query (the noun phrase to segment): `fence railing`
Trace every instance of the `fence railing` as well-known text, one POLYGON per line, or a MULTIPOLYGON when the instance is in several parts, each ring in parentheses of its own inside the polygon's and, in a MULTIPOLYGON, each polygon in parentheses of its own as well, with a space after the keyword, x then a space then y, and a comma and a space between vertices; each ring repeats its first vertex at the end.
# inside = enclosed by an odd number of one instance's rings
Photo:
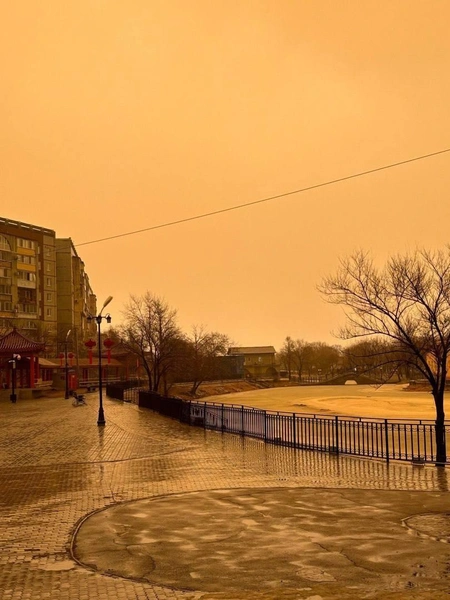
POLYGON ((128 390, 136 390, 136 398, 139 389, 138 387, 139 383, 136 379, 136 381, 129 380, 127 381, 118 381, 110 382, 106 384, 106 395, 112 398, 120 400, 124 400, 128 390))
MULTIPOLYGON (((166 398, 149 391, 139 391, 139 405, 191 425, 258 438, 270 443, 302 449, 314 450, 381 459, 409 461, 420 463, 436 463, 435 422, 431 420, 382 419, 344 416, 325 416, 313 414, 293 413, 265 410, 240 405, 193 401, 186 401, 176 398, 166 398)), ((450 432, 450 422, 445 422, 445 436, 450 432)), ((448 452, 446 462, 450 462, 448 452)))

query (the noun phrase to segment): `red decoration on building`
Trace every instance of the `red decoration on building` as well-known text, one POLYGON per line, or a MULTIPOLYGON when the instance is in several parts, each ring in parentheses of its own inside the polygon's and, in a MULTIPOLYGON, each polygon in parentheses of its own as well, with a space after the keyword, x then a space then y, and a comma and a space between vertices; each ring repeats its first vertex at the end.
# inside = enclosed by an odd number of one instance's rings
POLYGON ((63 365, 64 353, 61 352, 59 355, 60 361, 60 367, 64 366, 63 365))
POLYGON ((89 352, 89 364, 92 364, 92 349, 96 346, 96 342, 94 340, 90 339, 89 340, 85 342, 85 346, 88 348, 89 352))
POLYGON ((114 341, 108 338, 104 340, 103 344, 107 349, 107 351, 108 365, 111 361, 111 349, 114 344, 114 341))
POLYGON ((72 368, 73 364, 73 359, 74 355, 71 351, 68 355, 70 361, 70 365, 72 368))

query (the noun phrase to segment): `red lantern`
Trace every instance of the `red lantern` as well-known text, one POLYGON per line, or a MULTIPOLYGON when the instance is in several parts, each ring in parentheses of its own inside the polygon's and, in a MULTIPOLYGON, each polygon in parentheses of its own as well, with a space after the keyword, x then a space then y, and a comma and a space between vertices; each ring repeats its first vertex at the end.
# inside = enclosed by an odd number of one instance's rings
POLYGON ((92 348, 96 346, 96 342, 94 340, 90 339, 89 340, 85 342, 85 346, 88 348, 89 352, 89 364, 92 364, 92 348))
POLYGON ((70 365, 72 368, 73 364, 73 359, 74 355, 71 351, 68 355, 68 356, 70 360, 70 365))
POLYGON ((64 353, 61 352, 59 355, 60 361, 60 367, 64 366, 63 365, 64 353))
POLYGON ((108 365, 111 361, 111 349, 114 344, 114 341, 108 338, 104 340, 103 344, 107 349, 107 351, 108 365))

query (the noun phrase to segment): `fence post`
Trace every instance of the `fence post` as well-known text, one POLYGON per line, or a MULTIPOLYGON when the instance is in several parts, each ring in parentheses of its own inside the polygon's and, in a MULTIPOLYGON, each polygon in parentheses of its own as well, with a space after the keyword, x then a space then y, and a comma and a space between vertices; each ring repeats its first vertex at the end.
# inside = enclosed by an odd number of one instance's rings
POLYGON ((266 443, 267 439, 267 412, 265 409, 264 414, 264 440, 266 443))
POLYGON ((222 424, 221 428, 223 432, 225 428, 224 419, 224 403, 222 403, 222 410, 221 414, 222 424))
POLYGON ((295 449, 296 447, 296 413, 294 412, 292 417, 293 419, 293 445, 295 449))
POLYGON ((244 424, 244 407, 245 406, 241 405, 241 435, 245 435, 244 424))
POLYGON ((206 430, 206 416, 207 412, 206 409, 207 403, 205 400, 204 405, 204 427, 206 430))
POLYGON ((336 450, 336 454, 339 454, 340 449, 339 446, 340 442, 339 435, 339 420, 338 416, 335 416, 335 438, 336 450))
POLYGON ((386 461, 388 464, 390 460, 389 451, 389 444, 388 425, 388 421, 389 420, 385 419, 385 437, 386 457, 386 461))

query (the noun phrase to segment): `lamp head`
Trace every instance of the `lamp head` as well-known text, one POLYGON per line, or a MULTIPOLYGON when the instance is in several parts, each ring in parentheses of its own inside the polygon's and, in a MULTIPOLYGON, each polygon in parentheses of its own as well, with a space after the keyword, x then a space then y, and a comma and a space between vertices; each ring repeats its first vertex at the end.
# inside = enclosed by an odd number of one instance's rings
POLYGON ((111 302, 113 298, 112 296, 108 296, 104 303, 102 307, 102 310, 111 302))
POLYGON ((106 317, 106 321, 109 325, 110 324, 112 319, 110 315, 108 314, 106 317))

